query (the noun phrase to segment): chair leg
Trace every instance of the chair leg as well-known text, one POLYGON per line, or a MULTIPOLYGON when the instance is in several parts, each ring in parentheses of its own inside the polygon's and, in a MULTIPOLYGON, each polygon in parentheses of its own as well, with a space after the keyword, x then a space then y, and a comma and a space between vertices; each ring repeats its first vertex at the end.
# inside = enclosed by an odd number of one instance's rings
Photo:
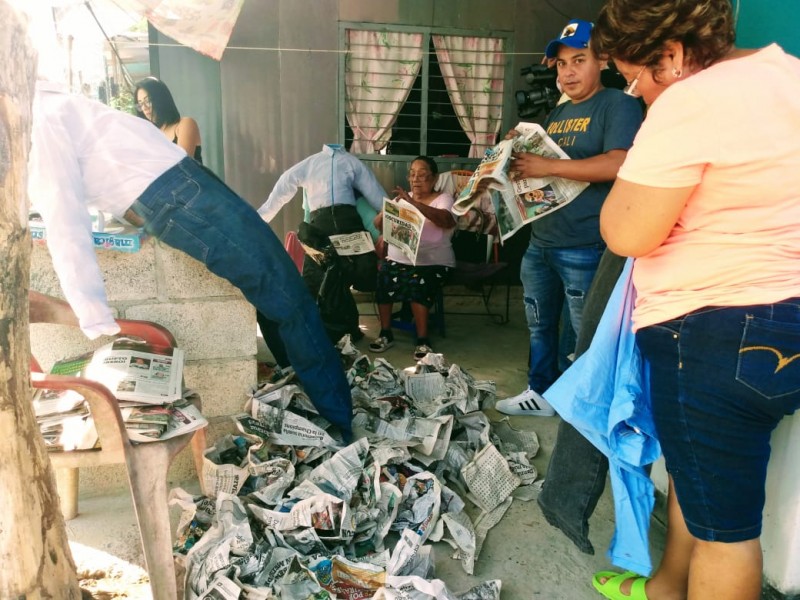
POLYGON ((488 285, 488 292, 485 285, 480 284, 480 292, 482 301, 487 315, 492 316, 490 304, 491 297, 494 289, 494 285, 488 285))
POLYGON ((194 432, 191 442, 191 448, 196 472, 202 493, 206 496, 203 474, 203 460, 206 447, 206 429, 204 428, 194 432))
POLYGON ((60 507, 65 520, 70 520, 75 518, 78 514, 79 468, 71 468, 63 467, 55 469, 56 481, 57 488, 59 495, 60 507))
POLYGON ((171 457, 165 452, 158 452, 158 448, 153 447, 153 455, 145 454, 130 462, 128 470, 133 502, 138 523, 147 570, 150 578, 150 584, 154 600, 174 600, 177 596, 177 586, 175 573, 167 496, 166 474, 171 457))

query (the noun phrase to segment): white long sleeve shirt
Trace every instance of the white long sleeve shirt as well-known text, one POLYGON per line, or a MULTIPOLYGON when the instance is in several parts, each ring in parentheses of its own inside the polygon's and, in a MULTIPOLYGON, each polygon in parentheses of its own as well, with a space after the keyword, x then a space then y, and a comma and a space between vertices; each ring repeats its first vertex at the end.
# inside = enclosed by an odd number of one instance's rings
POLYGON ((284 205, 292 199, 300 187, 304 188, 308 207, 311 212, 326 207, 342 205, 356 206, 356 189, 377 212, 381 210, 386 193, 370 169, 356 157, 337 144, 325 144, 321 151, 308 157, 290 168, 281 175, 265 203, 257 211, 269 223, 284 205))
POLYGON ((77 315, 83 331, 90 339, 119 332, 108 303, 103 280, 93 245, 89 208, 120 217, 152 182, 187 156, 181 148, 170 142, 151 122, 121 112, 81 96, 64 93, 52 84, 38 82, 33 107, 32 145, 29 160, 29 195, 31 203, 41 214, 46 227, 48 248, 65 297, 77 315))

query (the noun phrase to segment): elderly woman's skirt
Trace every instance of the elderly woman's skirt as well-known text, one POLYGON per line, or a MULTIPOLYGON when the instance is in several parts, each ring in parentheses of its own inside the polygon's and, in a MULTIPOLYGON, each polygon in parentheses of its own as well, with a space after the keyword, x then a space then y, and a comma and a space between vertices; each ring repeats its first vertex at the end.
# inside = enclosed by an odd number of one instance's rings
POLYGON ((376 299, 377 304, 390 304, 396 302, 408 301, 424 305, 430 309, 433 305, 451 268, 443 266, 417 266, 400 263, 387 259, 382 262, 379 270, 377 282, 376 299))

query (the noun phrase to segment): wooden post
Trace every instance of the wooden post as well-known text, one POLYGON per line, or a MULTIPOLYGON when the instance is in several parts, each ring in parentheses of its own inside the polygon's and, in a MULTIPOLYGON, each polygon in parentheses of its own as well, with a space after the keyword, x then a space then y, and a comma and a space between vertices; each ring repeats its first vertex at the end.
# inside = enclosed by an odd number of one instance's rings
POLYGON ((50 598, 79 599, 81 595, 61 513, 52 470, 32 411, 29 369, 30 354, 28 300, 31 241, 27 226, 27 159, 30 145, 31 109, 35 79, 35 53, 27 37, 25 22, 6 0, 0 0, 0 104, 0 441, 0 598, 50 598))

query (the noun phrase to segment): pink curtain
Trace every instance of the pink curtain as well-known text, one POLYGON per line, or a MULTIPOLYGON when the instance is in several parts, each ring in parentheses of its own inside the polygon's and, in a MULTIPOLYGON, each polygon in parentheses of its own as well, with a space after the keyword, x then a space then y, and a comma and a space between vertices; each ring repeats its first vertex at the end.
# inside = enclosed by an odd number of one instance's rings
POLYGON ((486 149, 495 145, 502 118, 504 68, 503 40, 497 38, 451 36, 434 35, 432 37, 438 60, 448 93, 461 126, 471 142, 469 157, 482 157, 486 149))
POLYGON ((346 44, 345 75, 346 117, 355 137, 350 152, 366 154, 378 153, 390 140, 392 127, 407 97, 420 70, 422 59, 423 34, 378 31, 348 30, 346 44))

